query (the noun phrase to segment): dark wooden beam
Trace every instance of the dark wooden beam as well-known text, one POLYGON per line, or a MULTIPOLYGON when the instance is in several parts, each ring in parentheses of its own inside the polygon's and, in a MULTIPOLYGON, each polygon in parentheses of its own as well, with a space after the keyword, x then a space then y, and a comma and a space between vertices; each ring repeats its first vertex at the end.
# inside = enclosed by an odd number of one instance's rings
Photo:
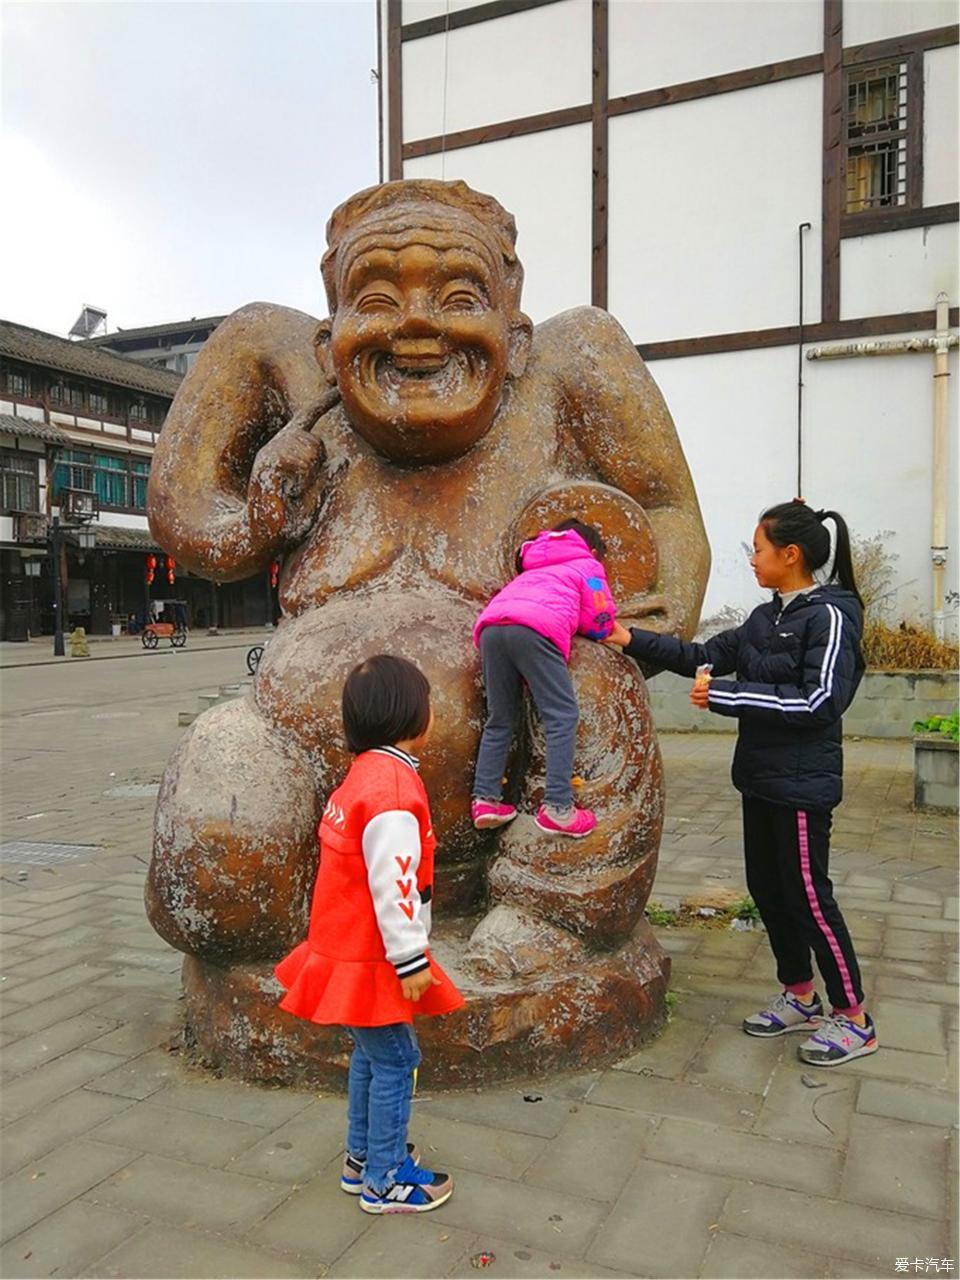
POLYGON ((913 53, 921 53, 929 49, 948 47, 960 42, 960 25, 951 25, 845 48, 843 55, 843 65, 847 67, 884 61, 902 59, 913 53))
POLYGON ((609 116, 616 116, 713 96, 820 73, 823 67, 823 56, 819 53, 778 62, 644 91, 611 99, 609 103, 609 116))
POLYGON ((924 86, 924 53, 914 52, 907 57, 907 206, 913 210, 919 209, 923 203, 923 150, 924 86))
POLYGON ((592 104, 562 109, 447 134, 445 138, 439 135, 410 142, 403 146, 403 159, 410 159, 471 146, 573 125, 590 123, 593 118, 592 104))
POLYGON ((388 180, 397 180, 403 177, 403 164, 402 145, 403 129, 402 108, 403 94, 402 85, 401 0, 387 0, 388 114, 388 180))
POLYGON ((609 182, 608 159, 608 77, 609 55, 609 0, 592 0, 592 237, 591 304, 606 309, 608 297, 608 204, 609 182))
MULTIPOLYGON (((760 330, 737 332, 668 341, 637 344, 637 351, 647 361, 726 353, 796 345, 799 339, 798 325, 760 330)), ((841 320, 804 326, 803 335, 804 345, 901 333, 912 333, 936 329, 936 312, 932 310, 841 320)), ((950 309, 950 325, 957 326, 960 308, 950 309)))
POLYGON ((376 5, 377 77, 378 142, 378 182, 382 184, 384 180, 384 165, 383 92, 383 44, 382 21, 382 5, 377 0, 376 5))
POLYGON ((821 270, 821 319, 825 322, 838 322, 840 315, 840 219, 843 208, 845 179, 843 135, 844 124, 843 93, 842 0, 824 0, 823 107, 822 211, 821 228, 822 265, 821 270))
POLYGON ((934 206, 914 208, 903 207, 871 210, 860 213, 841 215, 840 238, 851 238, 911 228, 951 223, 960 220, 957 202, 934 206))
POLYGON ((452 30, 528 11, 558 2, 558 0, 491 0, 489 2, 410 23, 402 27, 401 39, 405 41, 441 34, 446 30, 452 30))

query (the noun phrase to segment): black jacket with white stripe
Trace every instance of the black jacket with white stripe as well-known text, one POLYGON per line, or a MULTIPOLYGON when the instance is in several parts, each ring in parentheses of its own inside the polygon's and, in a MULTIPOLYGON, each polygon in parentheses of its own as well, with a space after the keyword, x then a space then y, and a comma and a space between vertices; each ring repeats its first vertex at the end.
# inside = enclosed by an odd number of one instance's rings
POLYGON ((710 711, 739 719, 739 734, 732 769, 733 783, 745 795, 804 809, 829 810, 838 804, 842 795, 842 717, 857 691, 864 669, 860 646, 864 615, 855 594, 834 585, 814 588, 792 599, 782 611, 779 595, 755 609, 741 626, 696 645, 634 628, 624 652, 644 663, 692 677, 700 664, 713 665, 709 697, 710 711), (736 673, 734 680, 717 678, 736 673))

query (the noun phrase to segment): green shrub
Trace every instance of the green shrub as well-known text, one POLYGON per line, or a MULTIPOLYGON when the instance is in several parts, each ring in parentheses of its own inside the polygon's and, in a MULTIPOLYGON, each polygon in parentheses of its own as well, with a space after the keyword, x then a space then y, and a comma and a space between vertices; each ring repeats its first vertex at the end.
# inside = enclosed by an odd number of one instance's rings
POLYGON ((954 712, 949 716, 934 714, 923 720, 916 720, 912 726, 912 732, 916 734, 940 734, 955 742, 960 741, 960 710, 954 712))

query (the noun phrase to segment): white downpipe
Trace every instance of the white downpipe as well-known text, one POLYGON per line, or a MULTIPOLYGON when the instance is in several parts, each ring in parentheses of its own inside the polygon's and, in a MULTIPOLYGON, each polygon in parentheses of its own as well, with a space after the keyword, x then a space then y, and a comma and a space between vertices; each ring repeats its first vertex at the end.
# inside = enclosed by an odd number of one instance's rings
MULTIPOLYGON (((935 352, 939 350, 938 344, 941 340, 938 321, 938 335, 933 337, 835 344, 810 348, 805 355, 808 360, 815 360, 935 352)), ((960 346, 960 337, 956 334, 945 333, 946 348, 960 346)))
POLYGON ((948 471, 947 462, 948 358, 950 345, 948 298, 942 291, 937 297, 936 317, 934 388, 934 429, 932 474, 933 490, 931 551, 932 563, 933 627, 937 640, 944 640, 944 580, 947 558, 947 535, 946 520, 948 471))

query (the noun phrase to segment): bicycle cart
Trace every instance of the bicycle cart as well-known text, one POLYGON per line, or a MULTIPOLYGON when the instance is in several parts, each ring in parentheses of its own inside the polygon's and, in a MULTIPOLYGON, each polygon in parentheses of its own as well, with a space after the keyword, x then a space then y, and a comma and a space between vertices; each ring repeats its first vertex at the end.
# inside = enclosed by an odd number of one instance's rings
POLYGON ((141 643, 145 649, 156 650, 161 639, 168 639, 173 648, 181 648, 185 645, 187 637, 187 628, 186 623, 187 611, 186 600, 170 600, 156 601, 155 605, 161 609, 163 616, 160 620, 147 621, 141 634, 141 643))
POLYGON ((165 622, 150 622, 144 629, 141 635, 141 641, 144 648, 152 650, 157 648, 161 638, 168 638, 172 647, 181 649, 186 643, 187 633, 185 629, 178 629, 174 624, 165 622))

